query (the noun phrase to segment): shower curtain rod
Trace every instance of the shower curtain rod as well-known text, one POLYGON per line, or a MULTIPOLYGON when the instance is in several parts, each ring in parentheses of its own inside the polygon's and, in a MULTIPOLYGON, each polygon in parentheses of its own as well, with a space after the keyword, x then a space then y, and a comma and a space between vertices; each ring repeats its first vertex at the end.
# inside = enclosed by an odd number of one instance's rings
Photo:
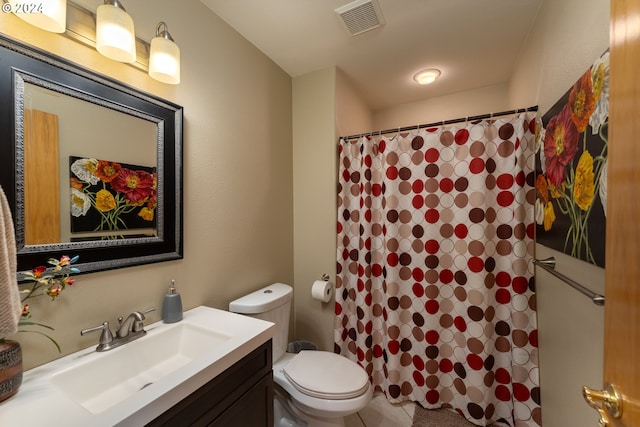
POLYGON ((344 140, 357 139, 366 136, 380 135, 408 131, 456 123, 479 120, 514 114, 531 111, 538 111, 538 106, 531 106, 533 107, 505 111, 496 113, 492 113, 455 119, 411 126, 406 127, 383 130, 352 135, 339 138, 344 140))

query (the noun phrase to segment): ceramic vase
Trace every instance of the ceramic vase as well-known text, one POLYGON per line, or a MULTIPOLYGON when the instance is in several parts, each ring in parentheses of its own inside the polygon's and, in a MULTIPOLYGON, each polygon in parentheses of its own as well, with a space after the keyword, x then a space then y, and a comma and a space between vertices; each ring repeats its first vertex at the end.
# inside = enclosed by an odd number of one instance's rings
POLYGON ((16 394, 22 383, 23 371, 21 346, 18 341, 9 340, 0 341, 0 402, 1 402, 16 394))

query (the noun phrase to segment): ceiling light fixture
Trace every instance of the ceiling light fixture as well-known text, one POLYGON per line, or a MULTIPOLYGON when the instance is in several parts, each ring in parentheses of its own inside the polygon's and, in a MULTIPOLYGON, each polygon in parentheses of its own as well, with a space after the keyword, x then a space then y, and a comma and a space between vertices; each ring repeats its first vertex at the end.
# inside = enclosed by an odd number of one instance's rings
POLYGON ((418 83, 422 85, 430 84, 436 80, 441 74, 440 70, 436 69, 426 69, 420 71, 413 76, 414 80, 418 83))
POLYGON ((96 49, 103 55, 111 59, 122 62, 130 63, 136 61, 136 44, 133 20, 118 0, 104 0, 104 4, 100 5, 97 9, 96 16, 96 49))
POLYGON ((9 0, 7 4, 11 7, 3 6, 2 10, 6 12, 10 11, 23 20, 30 24, 47 31, 58 33, 64 33, 66 28, 66 12, 67 4, 66 0, 55 0, 35 2, 29 2, 9 0))
POLYGON ((178 84, 180 81, 180 50, 169 33, 167 23, 161 22, 156 26, 156 37, 151 40, 150 48, 149 69, 149 75, 153 78, 164 83, 173 84, 178 84))

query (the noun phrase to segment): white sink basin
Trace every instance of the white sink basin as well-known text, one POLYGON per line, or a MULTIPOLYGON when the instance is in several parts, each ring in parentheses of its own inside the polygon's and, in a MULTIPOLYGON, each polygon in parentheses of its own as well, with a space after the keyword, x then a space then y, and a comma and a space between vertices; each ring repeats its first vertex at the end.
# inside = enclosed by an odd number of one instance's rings
POLYGON ((225 334, 186 323, 181 323, 172 328, 164 328, 157 333, 126 344, 108 352, 102 357, 86 361, 52 376, 51 383, 65 393, 76 402, 94 414, 100 413, 156 382, 163 377, 175 371, 209 352, 231 337, 225 334))
POLYGON ((185 312, 183 321, 171 324, 157 322, 146 326, 147 334, 139 339, 105 352, 95 352, 96 342, 90 347, 25 372, 22 386, 16 395, 0 403, 0 426, 25 427, 40 425, 51 427, 85 426, 102 427, 145 425, 182 400, 274 336, 276 326, 269 322, 217 309, 201 306, 185 312), (45 408, 55 408, 55 414, 45 408))

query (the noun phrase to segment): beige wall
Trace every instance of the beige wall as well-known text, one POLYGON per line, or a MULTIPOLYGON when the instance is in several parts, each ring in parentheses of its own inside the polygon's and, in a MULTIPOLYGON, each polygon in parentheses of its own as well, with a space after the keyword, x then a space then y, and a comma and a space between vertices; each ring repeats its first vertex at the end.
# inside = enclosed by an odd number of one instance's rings
MULTIPOLYGON (((581 386, 586 385, 601 389, 602 380, 604 309, 593 304, 590 300, 540 269, 536 269, 542 411, 544 427, 579 427, 598 424, 596 412, 588 407, 581 396, 581 386)), ((525 103, 538 104, 541 116, 555 103, 609 46, 609 2, 598 0, 545 0, 528 40, 523 47, 509 86, 509 104, 515 106, 525 103)), ((604 294, 604 270, 537 244, 535 256, 541 259, 554 255, 557 262, 557 270, 598 293, 604 294)))
MULTIPOLYGON (((0 14, 0 28, 3 33, 41 47, 143 90, 168 99, 184 107, 184 259, 180 260, 77 276, 76 284, 53 304, 44 298, 30 306, 34 314, 56 328, 54 335, 66 354, 97 344, 98 335, 80 336, 81 329, 98 325, 107 319, 113 326, 117 317, 152 306, 158 310, 148 315, 148 322, 159 320, 162 298, 171 280, 175 278, 186 309, 203 304, 226 309, 230 300, 273 281, 293 282, 293 211, 291 78, 270 60, 198 1, 176 2, 165 0, 139 0, 126 5, 141 32, 152 33, 158 21, 165 20, 181 49, 182 61, 182 82, 176 86, 159 83, 133 67, 114 62, 61 36, 35 29, 12 15, 0 14)), ((19 334, 15 337, 23 344, 25 368, 29 368, 61 356, 46 339, 30 334, 19 334)))
MULTIPOLYGON (((507 110, 507 84, 499 84, 469 91, 456 93, 446 96, 436 97, 421 101, 394 106, 374 113, 374 129, 369 130, 380 130, 427 124, 435 122, 503 111, 507 110)), ((525 108, 531 105, 521 105, 515 108, 525 108)))

